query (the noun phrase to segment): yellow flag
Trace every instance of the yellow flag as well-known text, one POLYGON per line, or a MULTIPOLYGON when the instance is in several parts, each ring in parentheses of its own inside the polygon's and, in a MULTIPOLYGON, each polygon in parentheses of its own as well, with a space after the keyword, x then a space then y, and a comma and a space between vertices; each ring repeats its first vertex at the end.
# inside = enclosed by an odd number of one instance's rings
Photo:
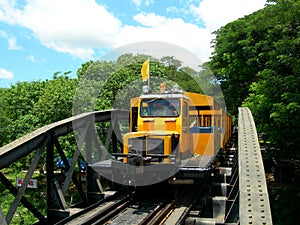
POLYGON ((142 65, 141 71, 142 79, 143 81, 147 81, 149 78, 149 59, 147 59, 142 65))

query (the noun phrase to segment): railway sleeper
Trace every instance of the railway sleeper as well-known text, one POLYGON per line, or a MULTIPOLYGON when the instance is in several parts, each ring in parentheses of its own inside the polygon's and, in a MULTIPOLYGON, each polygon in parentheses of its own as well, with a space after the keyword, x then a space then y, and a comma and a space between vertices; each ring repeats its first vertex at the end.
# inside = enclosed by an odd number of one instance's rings
POLYGON ((185 220, 185 224, 189 225, 190 224, 199 224, 203 225, 210 224, 237 224, 238 220, 238 218, 234 215, 237 215, 236 210, 238 210, 237 201, 237 195, 235 199, 229 200, 228 197, 224 196, 209 196, 211 197, 206 197, 204 201, 202 206, 197 209, 196 208, 192 209, 185 220))
POLYGON ((218 167, 213 170, 211 178, 211 191, 205 193, 210 193, 200 199, 201 203, 197 203, 191 210, 188 216, 185 221, 185 224, 237 224, 238 218, 234 215, 238 215, 235 210, 238 210, 238 180, 237 157, 236 153, 227 158, 232 159, 232 163, 231 167, 223 166, 218 167))
POLYGON ((212 174, 212 175, 211 179, 212 183, 230 183, 232 179, 232 172, 231 168, 225 170, 227 171, 223 174, 218 172, 220 172, 220 170, 216 171, 215 169, 214 172, 212 174))
POLYGON ((206 196, 208 197, 201 199, 204 201, 203 204, 199 210, 191 210, 189 214, 185 221, 185 224, 209 224, 224 223, 225 218, 226 214, 226 205, 227 197, 225 196, 206 196))
POLYGON ((234 167, 238 160, 237 159, 237 155, 236 150, 235 152, 223 154, 220 157, 220 166, 223 167, 234 167))

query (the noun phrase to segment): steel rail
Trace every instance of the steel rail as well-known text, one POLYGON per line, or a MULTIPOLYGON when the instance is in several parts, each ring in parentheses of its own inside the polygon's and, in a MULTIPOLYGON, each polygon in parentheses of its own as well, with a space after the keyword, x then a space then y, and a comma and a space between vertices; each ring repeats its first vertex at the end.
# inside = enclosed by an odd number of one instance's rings
POLYGON ((139 225, 148 224, 153 218, 154 217, 163 209, 164 204, 162 203, 157 206, 155 208, 152 212, 148 214, 149 215, 145 217, 139 224, 139 225))
POLYGON ((145 223, 140 223, 140 225, 146 225, 146 224, 150 225, 154 225, 161 224, 162 222, 171 211, 172 210, 174 209, 175 205, 176 204, 178 200, 173 200, 164 207, 158 210, 153 211, 152 213, 153 215, 149 221, 145 223))
MULTIPOLYGON (((184 202, 184 205, 190 205, 194 198, 193 197, 197 196, 199 191, 197 187, 193 188, 192 187, 192 191, 187 191, 191 189, 185 189, 181 191, 178 196, 174 199, 169 200, 169 202, 165 202, 161 204, 157 207, 146 217, 138 224, 141 225, 150 225, 165 224, 170 224, 175 222, 174 220, 178 221, 178 218, 180 218, 187 213, 188 207, 182 205, 184 202), (172 222, 166 222, 171 216, 172 218, 172 222), (181 208, 180 209, 180 212, 176 211, 177 207, 181 208), (176 214, 174 219, 173 217, 175 213, 176 214)), ((183 222, 183 218, 182 218, 181 222, 183 222)))
POLYGON ((208 177, 206 177, 206 178, 202 184, 199 188, 195 189, 195 194, 193 196, 193 200, 188 203, 186 208, 184 210, 181 215, 176 222, 176 225, 184 224, 185 220, 188 215, 188 214, 192 208, 201 197, 201 196, 205 195, 203 194, 205 186, 208 182, 208 177))
POLYGON ((106 222, 122 211, 128 207, 133 198, 132 195, 128 195, 122 199, 118 201, 106 208, 101 210, 91 217, 87 219, 83 222, 78 224, 83 225, 91 225, 102 224, 106 222))
POLYGON ((121 208, 123 209, 126 205, 127 206, 132 199, 134 193, 123 194, 121 195, 116 193, 115 195, 111 196, 108 198, 100 201, 90 206, 71 216, 55 224, 56 225, 84 225, 97 224, 101 223, 98 221, 102 220, 102 223, 107 219, 118 213, 121 208))

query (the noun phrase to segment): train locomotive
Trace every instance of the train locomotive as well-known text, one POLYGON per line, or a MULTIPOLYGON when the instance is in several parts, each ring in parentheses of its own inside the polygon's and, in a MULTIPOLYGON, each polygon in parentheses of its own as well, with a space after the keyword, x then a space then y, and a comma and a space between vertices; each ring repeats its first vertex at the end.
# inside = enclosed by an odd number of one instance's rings
POLYGON ((175 164, 181 167, 196 168, 200 169, 206 167, 213 161, 220 149, 225 147, 231 133, 231 119, 223 109, 218 104, 213 97, 201 94, 181 91, 177 86, 168 90, 165 84, 161 84, 160 92, 155 94, 151 93, 144 94, 139 97, 131 99, 130 114, 130 132, 124 135, 123 162, 136 166, 143 166, 159 164, 175 164))
POLYGON ((185 178, 198 176, 201 172, 209 170, 220 150, 225 147, 229 139, 231 132, 231 119, 215 100, 213 97, 202 94, 182 91, 177 84, 169 88, 164 82, 160 86, 160 91, 153 93, 149 90, 149 84, 143 87, 143 95, 130 99, 129 122, 129 132, 123 135, 122 153, 112 153, 114 158, 109 166, 101 166, 102 173, 108 167, 113 170, 109 176, 113 180, 119 177, 117 182, 124 182, 127 184, 132 184, 132 177, 136 180, 133 183, 140 185, 139 178, 144 185, 147 178, 151 184, 151 176, 158 176, 160 180, 164 180, 168 178, 174 179, 174 175, 185 178))

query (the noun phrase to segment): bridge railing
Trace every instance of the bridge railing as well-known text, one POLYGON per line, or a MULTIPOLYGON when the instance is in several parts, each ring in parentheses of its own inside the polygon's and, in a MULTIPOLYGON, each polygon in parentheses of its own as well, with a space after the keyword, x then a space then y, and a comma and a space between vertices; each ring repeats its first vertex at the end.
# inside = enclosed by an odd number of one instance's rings
POLYGON ((248 108, 243 108, 239 108, 238 127, 238 136, 239 180, 239 216, 241 225, 252 224, 265 224, 272 225, 272 220, 270 206, 265 175, 260 146, 258 140, 256 128, 251 112, 248 108))
POLYGON ((106 149, 111 148, 113 153, 117 151, 117 147, 118 139, 115 131, 119 129, 118 124, 118 120, 129 121, 129 111, 119 110, 108 110, 106 111, 101 111, 85 113, 60 121, 45 126, 0 148, 0 181, 15 197, 5 217, 0 209, 0 221, 4 221, 8 224, 10 224, 20 202, 42 223, 54 219, 49 222, 54 222, 70 214, 70 210, 65 198, 68 189, 72 181, 81 197, 83 203, 87 204, 94 201, 97 195, 93 194, 89 195, 89 193, 99 193, 101 188, 96 181, 94 172, 87 166, 86 179, 86 191, 84 191, 79 181, 74 172, 79 160, 81 149, 85 147, 85 159, 92 160, 90 155, 95 154, 92 149, 100 150, 104 147, 106 149), (47 211, 47 215, 43 215, 24 195, 25 192, 34 172, 41 163, 46 157, 46 179, 47 193, 46 197, 47 211), (15 162, 29 155, 32 155, 31 163, 24 178, 20 187, 18 189, 5 175, 3 169, 8 167, 15 162), (68 161, 66 154, 58 138, 71 134, 76 138, 77 146, 74 150, 72 159, 68 161), (55 172, 55 155, 60 157, 65 166, 64 171, 63 181, 58 182, 55 172), (105 142, 101 143, 96 124, 109 123, 109 126, 105 142))

